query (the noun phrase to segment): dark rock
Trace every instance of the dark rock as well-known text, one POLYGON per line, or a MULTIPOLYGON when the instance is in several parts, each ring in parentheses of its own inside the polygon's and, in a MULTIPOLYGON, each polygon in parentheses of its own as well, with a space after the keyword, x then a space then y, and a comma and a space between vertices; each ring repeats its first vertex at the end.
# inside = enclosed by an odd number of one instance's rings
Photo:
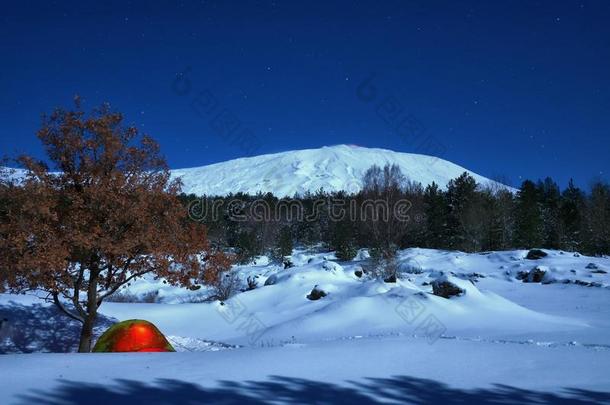
POLYGON ((356 277, 361 278, 363 275, 363 271, 361 270, 356 270, 354 273, 354 274, 356 277))
POLYGON ((588 282, 580 280, 576 280, 573 282, 577 285, 589 287, 602 287, 603 285, 602 283, 598 282, 588 282))
POLYGON ((193 285, 189 287, 189 290, 193 291, 197 291, 197 290, 201 289, 201 285, 193 285))
POLYGON ((276 284, 277 280, 277 276, 274 274, 270 276, 269 276, 266 281, 265 280, 264 286, 268 286, 276 284))
POLYGON ((600 268, 594 263, 590 263, 584 268, 591 270, 596 270, 600 268))
POLYGON ((454 296, 459 296, 464 295, 465 291, 456 285, 446 280, 436 280, 432 283, 433 293, 434 295, 442 297, 447 299, 454 296))
POLYGON ((527 279, 529 272, 525 271, 519 271, 516 276, 516 279, 520 280, 524 280, 525 281, 527 279))
POLYGON ((526 257, 526 259, 531 260, 538 260, 543 258, 547 256, 547 253, 539 249, 533 249, 529 251, 526 257))
POLYGON ((247 276, 247 289, 245 290, 250 291, 256 289, 258 285, 256 279, 249 276, 248 278, 247 276))
POLYGON ((283 263, 284 269, 288 269, 294 267, 294 264, 290 261, 292 260, 286 259, 283 263))
POLYGON ((538 283, 543 281, 546 271, 543 270, 538 267, 537 267, 533 269, 528 273, 527 281, 526 282, 534 283, 538 283))
POLYGON ((328 295, 326 292, 321 289, 316 285, 307 297, 310 300, 318 300, 328 295))
POLYGON ((384 279, 384 282, 389 283, 396 283, 397 279, 395 274, 393 274, 384 279))
POLYGON ((527 278, 528 279, 530 283, 540 283, 544 277, 546 273, 546 271, 539 269, 541 268, 536 267, 536 268, 530 271, 530 273, 527 278))
POLYGON ((516 276, 517 279, 522 281, 526 283, 538 283, 543 282, 544 277, 546 273, 546 271, 539 268, 540 267, 536 267, 528 272, 524 271, 519 271, 516 276))
POLYGON ((596 274, 606 274, 608 273, 604 270, 598 269, 596 270, 592 270, 591 273, 596 274))

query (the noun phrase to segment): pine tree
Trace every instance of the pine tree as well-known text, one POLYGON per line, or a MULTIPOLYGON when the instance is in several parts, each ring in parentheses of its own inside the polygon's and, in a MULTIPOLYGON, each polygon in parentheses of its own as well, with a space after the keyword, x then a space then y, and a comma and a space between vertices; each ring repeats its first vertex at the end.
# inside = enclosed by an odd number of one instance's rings
POLYGON ((597 182, 592 186, 591 193, 587 206, 586 219, 587 224, 586 243, 586 249, 587 253, 597 255, 610 254, 610 185, 601 182, 597 182))
POLYGON ((563 248, 567 250, 574 250, 579 249, 582 243, 583 217, 583 212, 585 201, 583 192, 579 188, 575 186, 573 180, 571 179, 568 186, 562 195, 560 207, 560 215, 564 232, 562 244, 563 248))
POLYGON ((560 206, 561 194, 558 186, 549 176, 543 182, 539 182, 537 186, 540 199, 542 213, 543 227, 543 240, 542 247, 553 249, 558 249, 561 243, 562 233, 560 215, 560 206))
POLYGON ((532 181, 526 180, 523 183, 517 195, 516 201, 515 218, 515 246, 522 248, 529 248, 541 246, 543 242, 543 225, 542 212, 538 190, 536 186, 532 181))
POLYGON ((405 186, 403 199, 408 202, 408 209, 406 208, 405 213, 407 214, 405 231, 403 236, 399 242, 399 247, 402 249, 412 247, 418 247, 427 246, 426 240, 427 238, 427 223, 424 200, 424 188, 420 182, 407 181, 405 186))
POLYGON ((444 193, 434 181, 433 183, 426 187, 424 195, 424 201, 426 224, 426 237, 425 235, 426 246, 439 249, 447 247, 447 223, 448 207, 444 193))
POLYGON ((257 240, 257 236, 256 232, 248 229, 244 229, 239 231, 235 240, 233 244, 231 244, 235 247, 236 255, 236 260, 241 264, 246 264, 252 261, 252 259, 261 253, 261 247, 259 241, 257 240))
POLYGON ((493 249, 507 250, 513 247, 513 239, 515 224, 514 211, 515 201, 515 197, 513 193, 506 189, 500 189, 494 193, 495 201, 495 208, 494 213, 499 229, 498 239, 499 245, 493 249))
POLYGON ((351 260, 356 256, 357 250, 354 235, 355 230, 351 222, 347 220, 336 222, 333 230, 331 240, 331 249, 335 250, 337 258, 342 261, 347 261, 351 260))
POLYGON ((279 233, 277 237, 277 242, 275 250, 275 255, 278 260, 284 261, 286 257, 291 255, 293 250, 293 239, 291 230, 290 226, 286 225, 281 227, 279 233))
POLYGON ((475 179, 466 172, 449 182, 446 195, 449 212, 448 213, 448 228, 449 244, 452 249, 471 251, 476 251, 480 249, 480 242, 482 238, 482 222, 480 217, 481 201, 477 192, 477 184, 475 179))
POLYGON ((503 230, 503 226, 501 214, 499 207, 499 200, 494 195, 491 190, 485 190, 481 192, 482 205, 481 203, 481 219, 483 223, 483 239, 481 243, 483 250, 500 250, 502 245, 503 230))

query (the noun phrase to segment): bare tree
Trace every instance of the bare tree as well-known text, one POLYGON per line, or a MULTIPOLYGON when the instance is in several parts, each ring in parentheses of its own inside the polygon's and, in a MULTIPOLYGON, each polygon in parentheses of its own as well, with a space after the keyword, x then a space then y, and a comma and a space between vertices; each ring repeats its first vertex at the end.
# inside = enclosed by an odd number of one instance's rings
POLYGON ((375 165, 366 171, 363 180, 363 185, 361 209, 361 219, 364 234, 370 236, 372 263, 372 271, 379 273, 386 279, 396 279, 396 267, 395 259, 397 248, 407 229, 408 218, 396 215, 396 208, 402 203, 408 211, 409 203, 405 198, 404 190, 408 183, 399 166, 387 164, 383 169, 375 165))

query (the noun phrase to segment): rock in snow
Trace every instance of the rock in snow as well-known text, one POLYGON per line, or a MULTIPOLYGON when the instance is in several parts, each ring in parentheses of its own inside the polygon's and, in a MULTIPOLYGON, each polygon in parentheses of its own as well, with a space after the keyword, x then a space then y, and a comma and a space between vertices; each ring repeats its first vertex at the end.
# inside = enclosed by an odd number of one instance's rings
POLYGON ((529 251, 526 257, 526 259, 531 260, 538 260, 543 258, 547 256, 547 253, 539 249, 533 249, 529 251))
POLYGON ((308 299, 313 301, 314 300, 319 300, 319 299, 324 297, 327 296, 327 293, 316 285, 312 290, 310 294, 308 295, 307 296, 308 299))
POLYGON ((454 282, 450 281, 447 276, 443 276, 432 282, 433 294, 445 298, 450 298, 454 296, 459 296, 463 295, 466 291, 458 286, 454 282))
POLYGON ((547 273, 547 269, 542 266, 538 266, 529 271, 518 271, 516 278, 526 283, 539 283, 544 281, 547 273))

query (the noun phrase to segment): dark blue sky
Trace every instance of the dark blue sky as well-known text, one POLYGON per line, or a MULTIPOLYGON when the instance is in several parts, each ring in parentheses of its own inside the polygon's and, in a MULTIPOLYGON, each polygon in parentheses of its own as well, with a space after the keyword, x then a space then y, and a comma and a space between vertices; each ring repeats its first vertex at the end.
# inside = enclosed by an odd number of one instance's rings
POLYGON ((106 2, 16 1, 3 4, 0 20, 0 154, 29 153, 42 156, 35 134, 41 115, 57 106, 70 106, 75 93, 80 94, 87 109, 105 101, 159 141, 172 168, 197 166, 247 155, 344 143, 409 152, 436 154, 486 176, 507 178, 514 186, 523 179, 551 175, 564 186, 571 176, 583 187, 595 178, 610 179, 610 1, 398 1, 318 2, 246 1, 158 2, 114 1, 106 2), (372 101, 357 92, 359 84, 373 73, 375 93, 372 101), (237 141, 226 133, 232 127, 247 134, 250 144, 237 141), (414 123, 406 133, 398 124, 405 118, 414 123), (187 87, 174 81, 181 71, 189 82, 187 87))

